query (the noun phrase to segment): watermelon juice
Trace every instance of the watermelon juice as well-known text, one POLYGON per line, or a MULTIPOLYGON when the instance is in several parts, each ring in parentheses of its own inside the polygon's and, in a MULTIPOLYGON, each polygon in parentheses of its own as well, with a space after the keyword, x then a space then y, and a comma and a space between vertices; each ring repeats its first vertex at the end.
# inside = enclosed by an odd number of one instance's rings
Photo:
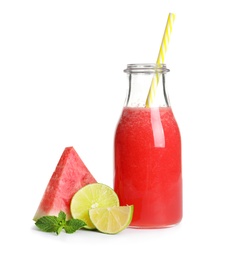
POLYGON ((114 188, 119 197, 121 205, 134 205, 134 212, 133 219, 130 226, 137 228, 158 228, 171 226, 179 223, 182 217, 182 185, 181 162, 181 139, 179 129, 170 106, 166 107, 149 108, 141 107, 128 107, 124 107, 116 130, 115 141, 115 165, 114 188))

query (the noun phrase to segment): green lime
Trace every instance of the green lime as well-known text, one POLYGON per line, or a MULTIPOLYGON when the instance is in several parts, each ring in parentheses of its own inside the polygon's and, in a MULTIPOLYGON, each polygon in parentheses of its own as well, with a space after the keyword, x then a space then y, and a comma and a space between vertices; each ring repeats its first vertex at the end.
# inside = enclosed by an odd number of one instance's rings
POLYGON ((92 222, 95 227, 101 232, 109 234, 114 234, 118 233, 128 227, 131 222, 133 214, 134 209, 133 205, 129 205, 131 206, 118 206, 103 208, 94 208, 89 210, 89 215, 92 222))
POLYGON ((98 183, 93 183, 85 186, 76 192, 72 198, 70 206, 71 214, 74 219, 78 219, 82 220, 87 224, 84 228, 91 229, 95 229, 95 227, 91 221, 89 215, 89 210, 91 209, 100 208, 104 208, 116 206, 119 206, 119 200, 117 195, 112 188, 104 184, 98 183))

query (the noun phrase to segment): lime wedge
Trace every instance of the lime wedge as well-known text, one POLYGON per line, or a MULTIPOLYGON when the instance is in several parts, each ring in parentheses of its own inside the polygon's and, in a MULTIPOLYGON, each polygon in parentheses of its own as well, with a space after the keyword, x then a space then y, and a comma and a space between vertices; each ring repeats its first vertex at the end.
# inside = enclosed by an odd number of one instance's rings
POLYGON ((133 205, 129 205, 131 206, 119 206, 103 208, 98 208, 90 209, 89 211, 89 215, 92 222, 95 227, 101 232, 108 234, 114 234, 118 233, 128 227, 131 222, 133 214, 134 209, 133 205))
POLYGON ((102 207, 106 208, 108 207, 119 206, 119 200, 117 195, 112 188, 104 184, 98 183, 93 183, 85 186, 76 192, 72 198, 71 202, 70 207, 71 214, 74 219, 79 219, 83 220, 86 224, 85 228, 90 229, 95 229, 95 227, 91 221, 89 215, 89 210, 102 207))

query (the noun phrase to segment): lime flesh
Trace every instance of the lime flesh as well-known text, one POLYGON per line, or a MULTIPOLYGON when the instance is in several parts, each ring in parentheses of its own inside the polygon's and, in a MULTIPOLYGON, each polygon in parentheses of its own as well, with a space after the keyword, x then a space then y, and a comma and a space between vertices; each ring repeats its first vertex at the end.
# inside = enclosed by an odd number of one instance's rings
POLYGON ((133 205, 129 205, 131 206, 119 206, 104 208, 98 208, 90 209, 89 211, 89 215, 92 222, 95 227, 101 232, 108 234, 115 234, 120 232, 126 228, 128 227, 131 222, 133 214, 134 209, 133 205))
POLYGON ((93 183, 85 186, 76 192, 72 198, 70 206, 71 214, 73 218, 83 220, 87 225, 84 227, 88 229, 93 229, 97 228, 95 226, 90 219, 89 214, 89 210, 91 209, 100 208, 104 208, 116 206, 119 206, 119 200, 117 195, 112 188, 104 184, 98 183, 93 183))

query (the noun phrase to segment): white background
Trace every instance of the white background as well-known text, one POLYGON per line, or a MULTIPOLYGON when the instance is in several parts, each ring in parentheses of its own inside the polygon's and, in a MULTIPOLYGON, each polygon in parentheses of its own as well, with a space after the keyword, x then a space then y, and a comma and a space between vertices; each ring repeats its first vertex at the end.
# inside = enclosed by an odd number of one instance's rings
POLYGON ((194 1, 133 0, 117 1, 104 0, 70 1, 10 1, 1 0, 0 5, 0 174, 1 236, 3 240, 0 253, 4 259, 82 259, 119 259, 132 258, 158 259, 234 259, 233 239, 234 229, 234 180, 233 95, 234 79, 233 75, 234 41, 232 0, 194 1), (35 227, 32 219, 48 182, 65 147, 73 145, 86 165, 98 181, 112 186, 113 172, 113 136, 126 94, 127 82, 123 71, 128 63, 147 62, 155 62, 169 11, 177 14, 165 62, 171 71, 167 76, 172 107, 181 130, 183 149, 184 217, 180 225, 170 229, 152 230, 141 230, 127 229, 117 235, 112 236, 81 230, 71 235, 62 233, 58 236, 38 231, 35 227))

